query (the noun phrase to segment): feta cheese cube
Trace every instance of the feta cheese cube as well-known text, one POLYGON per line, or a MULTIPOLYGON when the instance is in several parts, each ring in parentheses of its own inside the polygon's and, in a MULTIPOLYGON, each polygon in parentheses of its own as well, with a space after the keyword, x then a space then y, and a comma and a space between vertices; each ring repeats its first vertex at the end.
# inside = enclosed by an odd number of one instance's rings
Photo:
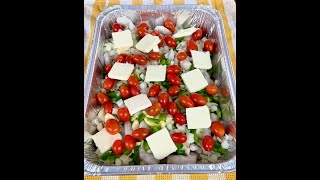
POLYGON ((164 128, 147 137, 146 140, 155 158, 156 159, 160 160, 166 157, 177 150, 177 148, 170 136, 170 135, 167 129, 165 128, 164 128))
POLYGON ((208 52, 203 52, 191 50, 192 60, 193 58, 193 63, 195 68, 204 69, 210 69, 212 68, 212 64, 210 56, 210 53, 208 52))
POLYGON ((141 110, 145 109, 151 106, 152 104, 150 100, 148 98, 146 94, 140 94, 133 97, 129 98, 125 100, 124 101, 125 106, 127 107, 130 114, 131 115, 135 114, 136 113, 141 110))
POLYGON ((154 46, 158 45, 159 42, 160 44, 160 40, 158 36, 153 36, 150 34, 148 34, 144 36, 135 46, 137 49, 145 53, 149 53, 153 48, 154 46))
POLYGON ((152 50, 154 51, 152 52, 160 52, 158 45, 157 45, 155 46, 154 46, 152 50))
POLYGON ((108 77, 114 79, 127 81, 134 69, 134 65, 132 64, 126 63, 122 63, 116 62, 112 67, 109 73, 108 72, 108 77))
POLYGON ((126 31, 114 32, 113 31, 112 36, 114 43, 114 48, 128 48, 133 46, 133 42, 131 32, 130 30, 124 30, 126 31))
POLYGON ((188 72, 181 74, 182 79, 187 88, 190 93, 193 93, 198 91, 204 88, 208 85, 208 83, 199 69, 195 69, 188 72))
POLYGON ((166 65, 148 65, 147 68, 146 74, 145 81, 149 82, 156 81, 165 81, 166 71, 166 65))
POLYGON ((172 35, 173 38, 176 38, 188 36, 192 35, 198 28, 193 27, 189 27, 191 28, 183 29, 172 35))
POLYGON ((118 140, 122 140, 122 136, 118 133, 114 135, 109 134, 104 127, 103 129, 94 135, 93 134, 92 138, 94 141, 96 146, 97 146, 101 153, 102 154, 107 151, 110 150, 114 142, 114 141, 118 140))
POLYGON ((188 129, 194 129, 205 128, 209 128, 211 124, 210 114, 209 110, 207 106, 200 106, 198 107, 186 108, 186 116, 188 129))

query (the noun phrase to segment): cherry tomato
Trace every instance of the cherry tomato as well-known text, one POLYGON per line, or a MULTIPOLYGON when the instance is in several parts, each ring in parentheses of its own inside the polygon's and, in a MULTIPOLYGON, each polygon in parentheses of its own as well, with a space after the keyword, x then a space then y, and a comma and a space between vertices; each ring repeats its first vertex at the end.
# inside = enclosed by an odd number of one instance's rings
POLYGON ((170 135, 172 140, 176 143, 181 143, 179 144, 186 142, 187 141, 187 137, 184 133, 178 132, 179 133, 174 133, 170 135))
POLYGON ((116 155, 121 155, 122 154, 124 150, 124 146, 121 140, 118 140, 114 141, 112 148, 113 153, 116 155))
POLYGON ((202 30, 200 29, 196 30, 192 35, 192 39, 195 41, 200 40, 202 37, 202 30))
POLYGON ((211 123, 211 127, 210 128, 212 133, 216 136, 220 137, 224 136, 225 132, 225 130, 223 124, 218 121, 213 122, 211 123))
POLYGON ((140 141, 143 140, 151 134, 149 130, 145 128, 139 128, 134 130, 133 129, 132 135, 133 139, 134 137, 135 139, 140 141))
POLYGON ((183 52, 179 52, 177 55, 177 59, 180 61, 184 61, 188 56, 186 52, 182 51, 183 52))
POLYGON ((183 125, 187 123, 186 117, 181 113, 176 113, 174 116, 174 122, 180 125, 183 125))
POLYGON ((229 95, 229 89, 227 87, 224 87, 220 88, 220 94, 224 97, 230 96, 229 95))
POLYGON ((165 28, 169 29, 173 34, 175 31, 175 27, 173 23, 171 22, 165 22, 164 24, 165 28))
POLYGON ((173 19, 169 16, 167 16, 164 20, 164 25, 166 22, 170 22, 173 23, 174 27, 175 25, 175 23, 173 19))
POLYGON ((167 110, 168 114, 172 115, 172 116, 176 114, 178 112, 178 108, 175 102, 169 102, 168 107, 167 105, 167 110))
POLYGON ((158 45, 159 48, 163 46, 164 42, 164 40, 163 36, 159 35, 158 36, 160 40, 160 43, 158 45))
POLYGON ((111 102, 107 102, 104 106, 104 110, 106 114, 107 113, 112 114, 113 107, 114 107, 112 103, 111 102))
POLYGON ((187 43, 187 54, 190 55, 191 55, 190 49, 191 50, 193 50, 198 51, 198 47, 195 41, 191 40, 190 39, 187 43))
POLYGON ((108 78, 108 79, 105 80, 103 84, 103 88, 108 91, 109 90, 113 88, 114 84, 115 84, 113 79, 108 78))
POLYGON ((114 135, 120 132, 120 126, 118 121, 114 119, 110 119, 105 122, 105 127, 108 133, 112 135, 114 135))
POLYGON ((137 28, 138 35, 141 39, 142 38, 147 34, 148 34, 148 30, 146 28, 140 27, 141 28, 137 28))
POLYGON ((134 138, 130 135, 125 135, 124 138, 124 144, 126 149, 131 151, 132 150, 136 147, 136 142, 134 138))
POLYGON ((212 84, 211 84, 207 86, 206 89, 205 88, 207 94, 212 95, 212 96, 217 94, 219 90, 218 91, 218 87, 212 84))
POLYGON ((203 50, 206 51, 213 52, 215 47, 214 48, 214 43, 209 39, 207 39, 204 43, 204 45, 203 50))
POLYGON ((166 93, 161 93, 158 97, 158 101, 161 105, 162 108, 168 107, 167 106, 169 102, 169 95, 166 93))
POLYGON ((167 34, 164 38, 165 42, 169 47, 173 47, 173 48, 177 46, 177 43, 175 39, 168 35, 167 34))
POLYGON ((117 23, 114 23, 112 27, 113 32, 119 32, 117 31, 122 30, 125 28, 121 27, 123 26, 117 23))
POLYGON ((172 85, 179 86, 181 82, 180 78, 176 75, 171 73, 170 72, 167 76, 167 78, 170 84, 172 85))
POLYGON ((131 93, 130 95, 130 91, 128 87, 126 86, 121 86, 120 89, 120 93, 121 97, 125 98, 125 99, 130 97, 131 93))
POLYGON ((120 121, 125 122, 129 120, 130 118, 130 114, 127 108, 125 107, 121 107, 123 108, 119 108, 117 114, 120 121))
POLYGON ((152 104, 153 105, 149 107, 147 111, 147 114, 151 116, 155 116, 159 114, 160 114, 161 108, 161 104, 159 102, 155 102, 152 104))
POLYGON ((97 94, 97 98, 100 104, 103 105, 111 100, 109 100, 109 97, 104 93, 100 92, 97 94))
POLYGON ((190 97, 189 97, 186 95, 182 95, 179 97, 179 101, 183 107, 188 108, 194 107, 194 104, 190 97))
POLYGON ((156 30, 152 30, 150 33, 151 35, 156 36, 160 35, 156 30))
POLYGON ((110 71, 112 67, 112 65, 111 64, 107 64, 106 66, 105 64, 104 71, 107 75, 110 71))
POLYGON ((133 86, 131 87, 130 88, 130 92, 132 96, 135 96, 141 94, 141 93, 138 87, 134 86, 133 86))
POLYGON ((181 68, 177 65, 170 65, 167 69, 167 73, 170 74, 168 73, 177 74, 181 72, 181 68))
POLYGON ((206 105, 207 101, 206 101, 205 97, 200 94, 195 93, 191 93, 190 97, 192 101, 193 101, 196 106, 202 106, 206 105))
POLYGON ((228 124, 226 130, 225 128, 226 133, 234 137, 236 137, 236 126, 234 122, 232 122, 228 124))
POLYGON ((133 60, 132 56, 128 56, 130 55, 126 56, 125 61, 127 63, 134 64, 134 60, 133 60))
POLYGON ((153 97, 158 96, 158 95, 160 91, 160 85, 156 84, 155 84, 151 86, 148 92, 148 96, 153 97))
POLYGON ((145 58, 146 57, 140 54, 136 54, 133 56, 133 60, 136 64, 143 65, 144 65, 148 63, 148 60, 145 58))
POLYGON ((149 59, 154 60, 160 60, 162 56, 161 53, 157 52, 150 52, 148 55, 149 59))
POLYGON ((124 63, 125 63, 125 57, 126 59, 125 55, 121 54, 119 55, 118 56, 115 61, 115 62, 124 63))
POLYGON ((130 76, 127 81, 129 85, 129 86, 133 87, 134 86, 138 86, 139 84, 139 83, 138 79, 134 76, 130 76))
POLYGON ((149 25, 147 23, 143 22, 141 23, 136 27, 139 28, 141 27, 144 28, 148 30, 149 29, 149 25))
POLYGON ((180 93, 180 88, 177 86, 172 86, 168 89, 168 93, 171 97, 176 96, 180 93))
POLYGON ((207 135, 205 136, 204 136, 202 141, 203 147, 205 151, 211 151, 214 147, 214 141, 211 136, 207 135))

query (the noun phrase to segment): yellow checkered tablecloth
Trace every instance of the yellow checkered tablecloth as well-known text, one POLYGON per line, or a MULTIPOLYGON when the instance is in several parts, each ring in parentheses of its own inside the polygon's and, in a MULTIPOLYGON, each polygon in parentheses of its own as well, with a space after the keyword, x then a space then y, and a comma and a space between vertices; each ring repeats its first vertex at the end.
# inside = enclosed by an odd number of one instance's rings
MULTIPOLYGON (((84 0, 84 68, 86 69, 87 64, 91 46, 96 19, 100 12, 104 10, 104 8, 114 5, 168 5, 172 4, 176 5, 189 4, 199 4, 208 5, 218 10, 222 17, 223 21, 230 54, 234 71, 236 70, 236 5, 234 0, 84 0)), ((236 179, 236 172, 231 173, 221 174, 180 174, 148 175, 139 175, 117 176, 84 176, 84 180, 190 180, 205 180, 209 179, 214 180, 231 180, 236 179)))

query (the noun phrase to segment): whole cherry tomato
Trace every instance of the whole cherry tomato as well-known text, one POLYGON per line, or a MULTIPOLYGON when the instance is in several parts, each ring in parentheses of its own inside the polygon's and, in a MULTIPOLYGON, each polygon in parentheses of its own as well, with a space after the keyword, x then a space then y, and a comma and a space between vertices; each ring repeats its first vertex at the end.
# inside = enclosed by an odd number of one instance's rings
POLYGON ((192 35, 192 39, 195 41, 200 40, 202 37, 202 30, 200 29, 196 30, 192 35))
POLYGON ((148 92, 148 96, 153 97, 159 96, 158 95, 160 91, 160 85, 156 84, 155 84, 151 86, 148 92))
POLYGON ((131 93, 130 95, 130 91, 128 87, 124 85, 125 86, 121 86, 120 89, 120 93, 121 97, 125 98, 125 99, 130 97, 131 93))
POLYGON ((187 54, 190 55, 191 55, 190 49, 191 50, 193 50, 198 51, 198 47, 195 41, 191 40, 190 39, 187 43, 187 54))
POLYGON ((164 19, 164 25, 166 22, 170 22, 173 23, 174 27, 175 26, 175 22, 170 16, 166 16, 164 19))
POLYGON ((155 116, 159 114, 160 114, 161 108, 161 104, 159 102, 155 102, 152 104, 153 105, 149 107, 147 111, 147 114, 151 116, 155 116))
POLYGON ((123 144, 121 140, 117 140, 115 141, 114 142, 112 148, 113 153, 116 155, 121 155, 123 153, 124 149, 124 148, 123 144))
POLYGON ((110 119, 105 122, 105 126, 106 130, 109 134, 114 135, 120 132, 120 126, 118 121, 114 119, 110 119))
POLYGON ((181 143, 179 144, 186 142, 187 141, 187 137, 184 133, 178 132, 179 133, 174 133, 170 135, 172 140, 176 143, 181 143))
POLYGON ((125 61, 126 55, 121 54, 119 55, 118 56, 115 61, 115 62, 124 63, 125 63, 125 61))
POLYGON ((169 102, 168 107, 167 105, 167 110, 168 114, 172 115, 172 116, 176 114, 178 112, 178 108, 175 102, 169 102))
POLYGON ((140 27, 141 28, 137 28, 137 30, 139 38, 143 38, 147 33, 148 35, 148 30, 146 28, 140 27))
POLYGON ((177 74, 181 72, 181 68, 177 65, 170 65, 167 69, 167 73, 170 74, 168 73, 177 74))
POLYGON ((177 86, 172 86, 168 89, 168 93, 171 97, 176 96, 180 93, 180 88, 177 86))
POLYGON ((120 30, 124 30, 124 28, 122 27, 123 26, 117 23, 114 23, 112 27, 113 32, 118 32, 120 30))
POLYGON ((230 95, 229 93, 229 89, 227 87, 223 87, 221 88, 220 89, 220 94, 224 97, 226 97, 230 95))
POLYGON ((200 94, 195 93, 191 93, 190 97, 192 101, 193 101, 196 106, 202 106, 206 105, 207 101, 206 101, 205 97, 200 94))
POLYGON ((130 76, 127 81, 129 85, 129 86, 133 87, 134 86, 138 86, 139 84, 139 83, 138 79, 134 76, 130 76))
POLYGON ((131 151, 132 150, 136 147, 136 142, 134 138, 130 135, 125 135, 124 138, 124 144, 126 149, 131 151))
POLYGON ((173 23, 171 22, 165 22, 164 24, 165 28, 169 29, 173 34, 175 31, 175 27, 173 23))
POLYGON ((206 89, 205 88, 207 94, 212 95, 212 96, 217 94, 219 90, 218 87, 212 84, 211 84, 207 86, 206 89))
POLYGON ((109 78, 108 78, 104 81, 103 86, 103 88, 108 91, 109 90, 113 88, 114 84, 114 80, 109 78))
POLYGON ((157 52, 150 52, 148 55, 149 59, 154 60, 160 60, 162 56, 161 53, 157 52))
POLYGON ((136 54, 133 56, 133 60, 136 64, 143 65, 144 65, 148 63, 148 60, 145 58, 146 57, 140 54, 136 54))
POLYGON ((169 73, 167 76, 167 78, 170 84, 172 85, 179 86, 181 82, 181 79, 176 75, 172 73, 169 73))
POLYGON ((117 114, 120 121, 125 122, 129 120, 130 118, 130 114, 127 108, 125 107, 121 107, 123 108, 119 108, 117 114))
POLYGON ((126 55, 125 62, 127 63, 134 64, 134 60, 133 60, 132 56, 128 55, 127 57, 126 55))
POLYGON ((141 141, 143 140, 151 134, 149 130, 145 128, 140 128, 133 130, 132 135, 132 137, 133 137, 137 140, 141 141))
POLYGON ((179 52, 177 55, 177 59, 180 61, 184 61, 188 56, 186 52, 182 51, 183 52, 179 52))
POLYGON ((109 100, 109 97, 104 93, 100 92, 97 94, 97 98, 100 104, 103 105, 111 100, 109 100))
POLYGON ((136 27, 139 28, 141 27, 146 29, 149 30, 149 25, 147 23, 143 22, 141 23, 136 27))
POLYGON ((177 46, 177 43, 175 39, 168 35, 166 35, 164 39, 166 44, 170 47, 174 47, 173 48, 177 46))
POLYGON ((206 51, 213 52, 215 47, 213 42, 211 41, 213 40, 207 39, 204 43, 204 45, 203 50, 206 51))
POLYGON ((141 93, 138 87, 134 86, 133 86, 131 87, 130 88, 130 92, 132 96, 135 96, 141 94, 141 93))
POLYGON ((106 66, 105 64, 104 71, 107 75, 110 71, 112 67, 112 65, 111 64, 107 64, 106 66))
POLYGON ((187 123, 186 117, 181 113, 176 113, 174 116, 174 122, 180 125, 183 125, 187 123))
POLYGON ((104 106, 104 110, 106 114, 107 113, 112 114, 112 111, 114 107, 112 103, 111 102, 107 102, 104 106))
POLYGON ((230 136, 236 137, 236 126, 234 122, 232 122, 228 124, 226 130, 225 130, 227 134, 232 135, 230 136))
POLYGON ((169 95, 166 93, 161 93, 158 97, 158 101, 161 105, 162 108, 168 107, 167 106, 169 102, 169 95))
POLYGON ((225 132, 225 130, 223 124, 218 121, 213 122, 211 123, 211 127, 210 128, 212 133, 216 136, 220 137, 224 136, 225 132))
POLYGON ((202 141, 203 147, 205 151, 211 151, 214 147, 214 141, 211 136, 207 135, 205 136, 204 136, 202 141))
POLYGON ((182 95, 179 97, 179 101, 182 106, 186 108, 189 108, 194 107, 194 104, 190 97, 189 97, 186 95, 182 95))

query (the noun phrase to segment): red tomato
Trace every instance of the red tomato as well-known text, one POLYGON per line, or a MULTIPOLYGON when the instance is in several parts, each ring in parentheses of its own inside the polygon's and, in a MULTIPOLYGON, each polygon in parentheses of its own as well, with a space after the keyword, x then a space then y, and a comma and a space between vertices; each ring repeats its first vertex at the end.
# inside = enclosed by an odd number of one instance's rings
POLYGON ((159 48, 163 46, 164 42, 164 40, 163 36, 159 35, 158 36, 160 40, 160 43, 158 45, 159 48))
POLYGON ((194 93, 193 92, 190 96, 191 100, 193 101, 196 106, 202 106, 206 105, 207 102, 206 101, 205 97, 200 94, 194 93))
POLYGON ((114 84, 115 84, 113 79, 108 78, 108 79, 105 80, 103 84, 103 88, 108 91, 109 90, 113 88, 114 84))
POLYGON ((174 27, 175 26, 175 22, 174 21, 170 16, 166 16, 164 19, 164 25, 166 22, 170 22, 173 23, 174 27))
POLYGON ((156 84, 155 84, 151 86, 148 92, 148 96, 153 97, 158 96, 158 95, 160 91, 160 85, 156 84))
POLYGON ((115 61, 115 62, 124 63, 125 63, 125 60, 126 56, 122 54, 118 55, 118 56, 115 61))
POLYGON ((218 92, 218 87, 212 84, 211 84, 207 86, 206 89, 205 88, 207 94, 212 95, 212 96, 217 94, 218 92))
POLYGON ((100 92, 97 94, 97 98, 100 104, 103 105, 111 100, 109 100, 109 97, 104 93, 100 92))
POLYGON ((234 137, 236 137, 236 126, 234 122, 230 122, 232 123, 229 123, 225 131, 226 131, 226 133, 234 137))
POLYGON ((143 140, 151 134, 149 130, 145 128, 139 128, 134 130, 133 129, 132 136, 132 137, 136 138, 135 139, 140 141, 143 140))
POLYGON ((147 23, 143 22, 141 23, 136 27, 139 28, 141 27, 146 29, 149 30, 149 25, 147 23))
POLYGON ((165 28, 169 29, 173 34, 175 31, 175 27, 173 23, 171 22, 165 22, 164 24, 165 28))
POLYGON ((192 35, 192 39, 195 41, 200 40, 202 37, 202 30, 200 29, 196 30, 192 35))
POLYGON ((191 55, 190 49, 191 50, 193 50, 198 51, 198 47, 195 41, 191 40, 190 39, 187 43, 187 54, 190 55, 191 55))
POLYGON ((160 60, 162 56, 161 53, 157 52, 150 52, 148 55, 149 59, 154 60, 160 60))
POLYGON ((204 43, 204 45, 203 50, 206 51, 213 52, 215 47, 214 48, 214 43, 209 39, 207 39, 204 43))
POLYGON ((177 46, 177 43, 175 39, 168 35, 167 34, 164 38, 165 42, 169 47, 173 47, 173 48, 177 46))
POLYGON ((178 108, 175 102, 169 102, 168 107, 167 105, 167 110, 168 114, 172 115, 172 116, 176 114, 178 112, 178 108))
POLYGON ((159 114, 160 114, 161 108, 161 104, 158 102, 154 102, 151 107, 148 108, 147 113, 147 114, 151 116, 155 116, 159 114))
POLYGON ((156 30, 152 30, 150 34, 154 36, 159 36, 160 35, 156 30))
POLYGON ((129 120, 130 118, 130 114, 127 108, 125 107, 121 107, 123 108, 119 108, 117 114, 120 121, 125 122, 129 120))
POLYGON ((187 96, 187 95, 183 95, 179 97, 179 101, 183 107, 188 108, 194 107, 194 104, 190 97, 187 96))
POLYGON ((120 93, 121 97, 125 98, 125 99, 130 97, 131 93, 130 95, 130 91, 128 87, 126 86, 121 86, 120 89, 120 93))
POLYGON ((121 140, 117 140, 115 141, 114 142, 112 148, 113 153, 116 155, 121 155, 123 153, 124 149, 124 148, 123 144, 121 140))
POLYGON ((221 88, 220 89, 220 94, 224 97, 226 97, 230 95, 229 93, 229 89, 227 87, 223 87, 221 88))
POLYGON ((139 83, 138 79, 134 76, 130 76, 127 81, 129 85, 129 86, 133 87, 134 86, 138 86, 139 84, 139 83))
POLYGON ((211 136, 207 135, 205 136, 204 136, 202 141, 203 147, 205 151, 211 151, 214 147, 214 141, 211 136))
POLYGON ((113 107, 114 107, 112 103, 111 102, 107 102, 104 106, 104 110, 106 114, 107 113, 112 114, 113 107))
POLYGON ((130 88, 130 92, 132 96, 135 96, 141 94, 141 93, 138 87, 134 86, 133 86, 131 87, 130 88))
POLYGON ((148 35, 148 30, 146 28, 140 27, 141 28, 137 28, 137 30, 139 38, 143 38, 147 33, 148 35))
POLYGON ((180 88, 177 86, 172 86, 168 89, 168 93, 171 97, 176 96, 180 93, 180 88))
POLYGON ((176 113, 174 116, 174 122, 180 125, 183 125, 187 123, 186 117, 181 113, 176 113))
POLYGON ((168 107, 167 106, 169 102, 169 95, 166 93, 161 93, 158 97, 158 101, 161 105, 162 108, 168 107))
POLYGON ((177 74, 181 72, 181 68, 177 65, 170 65, 167 69, 167 73, 170 74, 168 73, 177 74))
POLYGON ((184 61, 188 56, 186 52, 182 51, 183 52, 179 52, 177 55, 177 59, 180 61, 184 61))
POLYGON ((128 56, 130 55, 126 56, 125 61, 127 63, 134 64, 134 60, 133 60, 132 56, 128 56))
POLYGON ((148 60, 145 58, 146 57, 140 54, 136 54, 133 56, 133 60, 136 64, 143 65, 144 65, 148 63, 148 60))
POLYGON ((120 30, 124 30, 124 29, 120 24, 116 23, 114 23, 112 27, 113 32, 118 32, 120 30))
POLYGON ((120 132, 120 126, 118 121, 114 119, 110 119, 106 121, 105 126, 106 130, 109 134, 114 135, 120 132))
POLYGON ((171 73, 170 72, 167 76, 167 78, 170 84, 172 85, 179 86, 181 82, 180 78, 176 75, 171 73))
POLYGON ((111 64, 107 64, 106 66, 105 64, 104 71, 107 75, 110 71, 112 67, 112 65, 111 64))
POLYGON ((136 144, 136 142, 134 138, 130 135, 125 135, 124 138, 124 144, 126 149, 129 150, 133 150, 135 148, 136 144))
POLYGON ((211 127, 210 128, 212 133, 216 136, 220 137, 224 136, 225 132, 225 130, 223 124, 218 121, 213 122, 211 123, 211 127))
POLYGON ((184 133, 178 132, 179 133, 175 133, 171 134, 171 139, 176 143, 181 143, 179 144, 186 142, 187 141, 187 137, 184 133))

